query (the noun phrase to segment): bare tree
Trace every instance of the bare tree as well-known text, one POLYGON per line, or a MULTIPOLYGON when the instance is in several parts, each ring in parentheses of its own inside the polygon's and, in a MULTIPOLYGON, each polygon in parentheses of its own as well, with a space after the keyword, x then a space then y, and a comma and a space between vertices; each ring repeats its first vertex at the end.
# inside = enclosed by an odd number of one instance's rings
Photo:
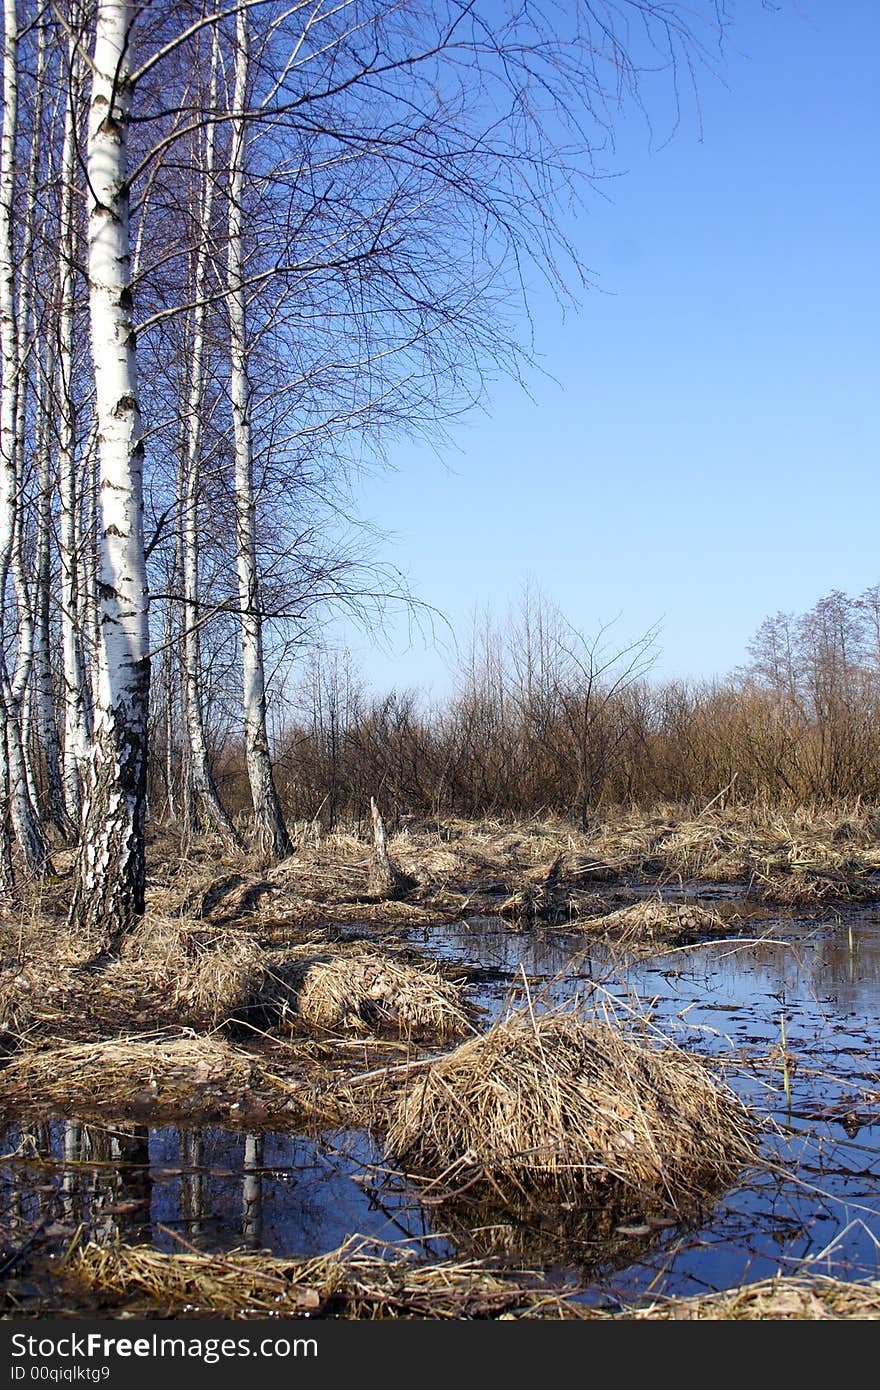
POLYGON ((237 566, 240 606, 245 749, 258 844, 276 860, 293 852, 273 778, 267 731, 262 612, 257 554, 256 506, 253 473, 253 456, 243 240, 243 192, 246 174, 247 124, 244 114, 247 108, 249 71, 248 11, 240 6, 236 16, 235 79, 231 133, 228 244, 228 306, 230 345, 230 376, 235 464, 236 529, 237 566))
POLYGON ((149 678, 148 598, 143 517, 143 460, 130 283, 128 129, 131 110, 130 53, 131 4, 126 0, 97 0, 88 138, 89 255, 89 294, 100 465, 100 549, 98 583, 101 628, 100 689, 71 916, 73 923, 93 933, 101 944, 112 948, 143 909, 145 880, 144 836, 149 678))
MULTIPOLYGON (((204 409, 205 346, 209 257, 207 240, 211 232, 215 182, 215 125, 209 121, 203 132, 193 132, 200 147, 196 164, 201 166, 196 192, 198 221, 205 234, 196 246, 192 282, 192 324, 188 365, 189 379, 180 503, 181 510, 184 670, 184 711, 189 747, 189 772, 204 821, 220 841, 233 848, 240 848, 240 839, 217 793, 209 761, 203 718, 202 669, 200 646, 199 521, 201 506, 201 461, 204 409)), ((212 34, 208 110, 216 106, 220 31, 216 25, 212 34)), ((262 703, 263 726, 262 737, 265 744, 265 696, 262 703)), ((257 795, 265 782, 256 779, 257 795)), ((246 546, 246 536, 238 542, 246 546)), ((254 756, 249 754, 249 770, 254 756)), ((246 677, 246 691, 251 691, 246 677)))
MULTIPOLYGON (((41 874, 49 862, 39 811, 32 803, 21 720, 22 706, 29 684, 33 651, 33 621, 23 563, 22 540, 22 447, 24 375, 23 338, 19 330, 20 303, 16 290, 15 210, 18 133, 19 60, 19 32, 16 0, 4 0, 3 119, 0 140, 0 366, 3 375, 0 390, 0 593, 3 597, 4 630, 7 615, 6 594, 10 572, 15 599, 15 623, 11 637, 15 655, 11 672, 4 645, 0 675, 0 713, 2 720, 4 810, 0 817, 0 835, 8 836, 9 815, 26 865, 30 873, 41 874)), ((4 866, 11 862, 7 843, 0 852, 4 866)))

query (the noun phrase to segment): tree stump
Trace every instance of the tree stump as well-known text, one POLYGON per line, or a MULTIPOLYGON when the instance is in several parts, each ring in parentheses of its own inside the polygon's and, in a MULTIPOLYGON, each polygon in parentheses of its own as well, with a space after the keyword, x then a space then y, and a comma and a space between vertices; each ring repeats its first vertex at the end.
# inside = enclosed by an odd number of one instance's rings
POLYGON ((383 820, 375 798, 371 796, 370 805, 374 839, 374 861, 371 868, 369 885, 371 893, 382 899, 393 899, 399 896, 405 885, 404 877, 392 862, 388 854, 386 833, 383 820))

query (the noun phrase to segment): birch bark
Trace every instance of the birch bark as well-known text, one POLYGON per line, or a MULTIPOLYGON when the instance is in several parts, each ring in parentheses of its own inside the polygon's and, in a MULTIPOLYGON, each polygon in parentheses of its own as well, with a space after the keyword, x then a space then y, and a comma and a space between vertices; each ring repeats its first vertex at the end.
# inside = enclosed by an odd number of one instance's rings
MULTIPOLYGON (((206 305, 205 300, 209 259, 209 240, 213 209, 215 166, 215 124, 210 121, 205 132, 198 222, 203 234, 197 246, 193 276, 193 312, 182 503, 182 557, 184 608, 184 710, 190 754, 188 769, 200 814, 212 833, 229 848, 241 848, 241 842, 218 795, 209 762, 203 716, 199 620, 199 516, 201 496, 201 467, 206 305)), ((208 110, 216 105, 219 26, 214 25, 208 110)))
POLYGON ((113 950, 144 907, 145 870, 144 831, 146 789, 149 676, 148 599, 143 519, 143 459, 132 314, 127 165, 127 130, 132 100, 129 47, 133 8, 128 0, 97 0, 88 139, 88 267, 91 344, 95 380, 100 476, 98 591, 100 629, 98 699, 71 918, 105 949, 113 950))
MULTIPOLYGON (((56 719, 51 657, 50 602, 53 475, 50 460, 50 429, 55 425, 51 387, 55 370, 55 342, 51 324, 47 326, 31 322, 36 200, 43 156, 42 122, 46 84, 46 22, 38 25, 36 75, 33 103, 31 145, 24 216, 25 232, 19 291, 19 361, 24 363, 29 326, 33 336, 32 354, 37 355, 42 335, 42 353, 35 395, 35 445, 37 484, 35 564, 33 591, 32 718, 36 726, 38 755, 42 760, 45 820, 63 840, 69 837, 71 826, 65 810, 61 776, 61 752, 56 719)), ((26 392, 20 390, 18 408, 19 421, 16 444, 19 487, 23 491, 26 448, 26 392)), ((31 776, 31 801, 37 807, 37 790, 31 776)), ((22 743, 27 754, 31 742, 23 733, 22 743)), ((17 552, 23 567, 20 532, 17 552)))
POLYGON ((84 607, 81 582, 83 541, 80 524, 81 511, 76 469, 76 411, 74 391, 74 270, 77 252, 76 218, 74 208, 77 109, 80 87, 80 65, 73 41, 68 54, 69 78, 65 108, 61 174, 58 348, 58 442, 60 603, 64 713, 63 776, 65 803, 68 815, 75 824, 78 820, 91 743, 91 706, 83 650, 84 607))
POLYGON ((51 547, 53 479, 50 463, 49 429, 51 405, 49 384, 54 373, 51 339, 46 348, 46 364, 39 393, 37 452, 38 499, 35 588, 33 687, 36 707, 36 720, 45 780, 46 820, 64 840, 71 838, 72 825, 66 811, 61 771, 61 749, 56 718, 51 653, 50 601, 51 597, 51 547))
POLYGON ((3 119, 0 137, 0 368, 3 374, 0 389, 0 592, 4 633, 8 630, 7 581, 11 569, 16 600, 12 622, 16 638, 16 662, 11 676, 4 657, 0 663, 0 714, 7 769, 3 779, 4 805, 0 835, 6 836, 9 812, 28 872, 40 875, 48 865, 47 851, 40 823, 32 805, 21 735, 21 705, 29 677, 33 628, 21 561, 19 512, 21 504, 19 457, 20 401, 22 366, 16 295, 16 259, 13 232, 18 113, 18 22, 16 0, 4 0, 3 92, 3 119))
POLYGON ((228 310, 230 337, 230 384, 232 403, 235 468, 237 567, 240 611, 246 760, 253 804, 256 838, 262 851, 276 860, 291 855, 292 849, 273 778, 266 722, 266 696, 259 578, 256 551, 256 509, 253 473, 253 447, 243 255, 243 199, 246 151, 246 109, 248 85, 249 49, 247 10, 240 8, 237 14, 234 101, 234 115, 231 125, 230 180, 228 235, 228 310))

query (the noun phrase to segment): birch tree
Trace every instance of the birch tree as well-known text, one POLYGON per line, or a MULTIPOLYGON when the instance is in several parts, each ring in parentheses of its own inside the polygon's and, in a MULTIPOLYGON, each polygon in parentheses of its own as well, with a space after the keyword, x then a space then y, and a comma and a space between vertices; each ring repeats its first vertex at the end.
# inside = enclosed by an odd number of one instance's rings
POLYGON ((57 456, 59 499, 59 583, 63 700, 63 780, 67 815, 77 824, 91 743, 91 700, 83 647, 87 613, 84 589, 84 547, 80 524, 82 498, 77 473, 77 413, 74 375, 75 271, 78 249, 75 197, 77 186, 76 133, 81 85, 81 62, 74 37, 68 40, 63 136, 60 174, 57 387, 57 456))
POLYGON ((253 470, 253 440, 249 373, 243 240, 243 203, 245 178, 249 53, 248 15, 244 6, 239 8, 236 18, 235 76, 231 142, 228 229, 228 306, 230 353, 230 391, 232 404, 236 513, 237 570, 241 618, 241 639, 245 751, 258 843, 272 857, 280 860, 293 852, 285 823, 273 777, 266 721, 266 690, 263 647, 263 629, 257 549, 257 525, 253 470))
MULTIPOLYGON (((231 429, 235 546, 218 539, 216 550, 228 563, 218 611, 240 619, 245 751, 258 834, 267 853, 278 858, 291 848, 272 775, 267 726, 265 635, 269 623, 297 625, 318 587, 304 558, 301 496, 340 470, 352 465, 364 443, 378 455, 390 433, 432 431, 480 398, 494 370, 517 371, 525 359, 515 319, 529 262, 563 294, 581 262, 560 231, 558 212, 577 174, 592 176, 591 121, 606 134, 615 104, 637 73, 619 37, 630 14, 655 30, 666 62, 687 42, 684 5, 564 5, 544 11, 506 1, 377 0, 242 0, 220 10, 187 0, 169 7, 94 0, 87 172, 89 300, 100 486, 92 495, 89 443, 79 442, 84 497, 66 484, 65 518, 86 506, 86 543, 69 537, 65 607, 101 629, 95 661, 93 748, 83 806, 84 829, 72 915, 112 945, 143 905, 149 666, 143 456, 132 310, 133 291, 144 316, 136 330, 158 363, 174 320, 191 317, 190 347, 225 325, 231 429), (170 221, 180 179, 194 174, 206 200, 210 181, 180 165, 193 134, 204 167, 212 147, 228 202, 223 282, 198 286, 206 226, 187 247, 170 221), (198 35, 214 30, 226 59, 234 28, 233 94, 216 109, 194 98, 189 63, 198 61, 198 35), (129 247, 130 183, 145 261, 134 278, 129 247), (251 64, 251 34, 259 34, 258 62, 251 64), (129 40, 136 13, 138 66, 129 40), (94 526, 96 563, 93 583, 89 539, 94 526), (254 369, 271 357, 265 380, 254 369)), ((180 462, 181 563, 164 599, 183 613, 187 739, 198 745, 202 655, 189 633, 204 633, 199 521, 205 517, 203 356, 199 346, 166 419, 158 408, 167 383, 147 381, 152 493, 173 492, 180 462)), ((64 686, 75 688, 75 653, 71 647, 64 686)))
MULTIPOLYGON (((189 379, 180 505, 181 509, 184 669, 184 712, 189 748, 188 772, 203 820, 219 841, 234 849, 242 844, 218 796, 208 757, 203 716, 200 642, 199 521, 201 502, 201 460, 203 425, 206 320, 208 308, 206 297, 215 182, 215 124, 208 121, 203 137, 197 132, 197 143, 201 145, 196 188, 198 223, 205 230, 196 247, 192 283, 192 327, 188 369, 189 379)), ((220 33, 215 25, 212 38, 207 109, 215 108, 217 97, 217 69, 220 33)), ((271 799, 272 781, 269 767, 270 808, 281 821, 280 807, 271 799)), ((263 741, 265 745, 265 703, 263 699, 263 741)), ((245 674, 246 701, 251 687, 245 674)), ((241 469, 246 478, 250 474, 245 462, 241 469)), ((265 785, 265 775, 257 784, 258 789, 265 785)), ((254 738, 260 742, 259 728, 254 738)), ((245 627, 243 616, 243 649, 245 627)))
POLYGON ((143 518, 143 457, 132 312, 127 145, 132 99, 130 48, 133 7, 127 0, 97 0, 89 114, 87 167, 89 307, 100 471, 98 592, 101 639, 99 650, 99 691, 71 918, 106 948, 112 949, 144 907, 145 871, 144 831, 149 681, 148 593, 143 518))
POLYGON ((19 77, 19 33, 16 0, 4 0, 3 119, 0 140, 0 368, 3 377, 0 386, 0 595, 3 601, 3 638, 9 634, 7 594, 10 572, 15 596, 12 641, 15 656, 10 670, 4 645, 0 674, 3 755, 2 782, 5 798, 2 833, 6 842, 0 851, 3 864, 9 864, 8 841, 10 816, 26 867, 32 874, 39 874, 48 866, 48 853, 38 813, 31 800, 21 725, 22 704, 29 682, 33 649, 33 624, 22 561, 21 540, 22 452, 19 446, 22 424, 23 363, 16 278, 15 218, 19 77))

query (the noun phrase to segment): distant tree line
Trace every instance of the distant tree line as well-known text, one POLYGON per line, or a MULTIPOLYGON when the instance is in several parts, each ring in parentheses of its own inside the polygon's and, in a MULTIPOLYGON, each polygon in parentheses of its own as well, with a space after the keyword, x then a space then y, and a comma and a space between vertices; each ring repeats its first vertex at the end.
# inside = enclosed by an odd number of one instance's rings
MULTIPOLYGON (((276 768, 282 802, 290 819, 313 820, 325 830, 367 817, 370 795, 378 795, 392 825, 403 817, 501 817, 553 813, 587 824, 601 809, 621 804, 698 803, 726 791, 728 798, 781 806, 880 801, 880 585, 854 598, 835 590, 803 615, 779 614, 764 621, 749 647, 747 663, 725 679, 652 681, 649 676, 655 633, 621 648, 610 629, 589 640, 549 604, 528 595, 505 627, 488 623, 474 633, 461 666, 455 693, 440 706, 429 706, 413 692, 370 693, 345 654, 313 654, 279 746, 276 768)), ((245 808, 246 782, 234 742, 225 741, 217 775, 229 806, 245 808)), ((167 796, 157 759, 152 794, 160 807, 167 796)))

